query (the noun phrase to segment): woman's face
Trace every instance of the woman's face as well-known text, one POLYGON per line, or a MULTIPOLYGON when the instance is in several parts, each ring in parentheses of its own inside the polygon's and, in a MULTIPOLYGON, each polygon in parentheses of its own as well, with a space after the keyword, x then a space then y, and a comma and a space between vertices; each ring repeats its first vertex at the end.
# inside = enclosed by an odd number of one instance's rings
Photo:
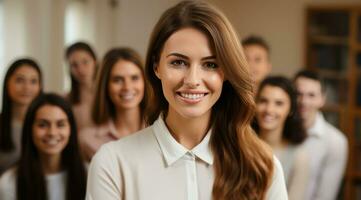
POLYGON ((287 93, 282 89, 278 87, 274 86, 266 85, 260 92, 256 104, 256 118, 258 123, 261 130, 270 131, 282 130, 285 122, 290 112, 291 104, 290 99, 287 93))
POLYGON ((96 62, 93 58, 87 51, 83 50, 78 50, 73 52, 69 55, 68 60, 70 67, 71 73, 76 80, 81 84, 88 84, 92 83, 96 67, 96 62))
POLYGON ((144 96, 144 79, 142 73, 140 69, 137 65, 132 62, 124 60, 118 60, 111 70, 108 83, 108 93, 111 100, 115 106, 117 110, 125 110, 139 107, 139 103, 140 104, 144 96))
POLYGON ((35 119, 32 128, 33 137, 33 141, 40 155, 48 157, 51 156, 60 156, 62 152, 68 143, 71 132, 70 124, 67 116, 65 112, 60 108, 56 106, 47 104, 48 105, 44 105, 38 109, 35 115, 35 119))
POLYGON ((172 34, 165 43, 160 56, 160 60, 155 69, 155 73, 160 80, 162 85, 163 94, 169 104, 168 115, 174 114, 183 118, 209 117, 211 113, 211 108, 219 98, 221 94, 224 78, 223 72, 217 62, 214 52, 212 52, 207 36, 203 33, 193 28, 184 28, 172 34))
POLYGON ((25 106, 29 105, 34 98, 39 94, 41 89, 40 82, 40 78, 38 72, 32 67, 28 65, 23 65, 15 70, 13 74, 10 77, 8 81, 8 93, 12 102, 16 104, 25 106))

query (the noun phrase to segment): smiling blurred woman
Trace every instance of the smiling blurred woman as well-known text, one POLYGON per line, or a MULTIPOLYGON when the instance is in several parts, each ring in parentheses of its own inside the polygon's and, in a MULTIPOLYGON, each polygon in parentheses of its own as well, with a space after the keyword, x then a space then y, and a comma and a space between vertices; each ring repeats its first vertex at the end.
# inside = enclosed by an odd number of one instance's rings
POLYGON ((139 130, 145 127, 144 117, 144 113, 146 94, 143 64, 139 55, 133 50, 129 48, 117 48, 111 50, 105 55, 99 75, 97 84, 96 95, 92 112, 92 116, 95 126, 83 130, 80 134, 80 139, 82 150, 86 160, 89 161, 102 144, 126 136, 139 130))
POLYGON ((271 146, 275 154, 281 162, 284 171, 289 197, 289 199, 296 200, 304 200, 309 173, 309 156, 303 146, 301 145, 306 137, 306 133, 303 127, 299 112, 297 109, 297 93, 290 80, 286 78, 277 76, 267 78, 260 84, 256 100, 256 119, 254 125, 254 127, 259 136, 271 146))
POLYGON ((2 112, 0 115, 0 174, 16 162, 20 156, 20 146, 21 131, 26 111, 31 101, 41 93, 42 89, 42 78, 40 69, 37 63, 33 60, 23 58, 25 59, 20 59, 11 64, 5 76, 4 82, 2 112))
POLYGON ((86 176, 84 166, 79 153, 77 137, 77 130, 73 114, 70 106, 62 97, 52 94, 44 94, 35 99, 29 107, 24 123, 24 128, 22 132, 22 148, 20 161, 15 167, 8 170, 3 174, 0 180, 0 200, 65 200, 84 199, 85 192, 86 176))

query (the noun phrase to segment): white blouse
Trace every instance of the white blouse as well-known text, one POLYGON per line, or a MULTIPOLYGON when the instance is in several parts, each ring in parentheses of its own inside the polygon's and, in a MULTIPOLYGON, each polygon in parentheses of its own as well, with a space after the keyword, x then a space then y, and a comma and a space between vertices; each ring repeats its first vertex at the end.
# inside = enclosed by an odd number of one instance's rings
MULTIPOLYGON (((46 179, 47 192, 49 197, 48 199, 51 200, 65 200, 66 186, 65 188, 66 182, 66 172, 61 172, 54 174, 46 175, 45 179, 46 179)), ((1 176, 0 181, 0 199, 3 200, 16 200, 16 168, 12 168, 8 170, 1 176)))
MULTIPOLYGON (((161 116, 153 125, 134 134, 114 142, 108 143, 102 146, 98 153, 94 156, 90 165, 89 170, 86 200, 93 200, 103 199, 112 200, 131 200, 136 199, 159 200, 207 200, 211 199, 212 190, 214 178, 213 161, 213 156, 209 145, 210 133, 208 133, 201 143, 196 146, 192 150, 188 150, 176 141, 169 132, 161 116)), ((287 200, 287 194, 282 169, 278 160, 275 157, 275 170, 272 184, 269 189, 267 195, 267 200, 287 200)))

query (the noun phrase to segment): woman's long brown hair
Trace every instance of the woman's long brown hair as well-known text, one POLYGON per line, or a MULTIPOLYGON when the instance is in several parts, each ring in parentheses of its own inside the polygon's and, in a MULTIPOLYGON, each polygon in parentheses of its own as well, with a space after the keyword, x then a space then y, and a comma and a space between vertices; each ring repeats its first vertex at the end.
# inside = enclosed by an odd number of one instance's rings
POLYGON ((152 93, 147 109, 147 120, 149 124, 153 123, 158 117, 161 112, 167 112, 168 104, 163 94, 160 80, 155 76, 154 67, 158 64, 163 45, 171 35, 182 28, 191 27, 196 29, 207 35, 216 57, 218 64, 222 67, 226 80, 223 85, 222 94, 212 109, 212 134, 210 143, 214 156, 214 165, 215 177, 212 196, 214 200, 264 199, 273 175, 273 158, 271 152, 261 140, 255 134, 250 125, 254 115, 255 107, 252 85, 247 63, 236 34, 232 26, 224 15, 215 8, 204 2, 198 1, 182 1, 175 6, 167 10, 161 17, 155 27, 151 36, 146 61, 146 75, 151 84, 152 93))

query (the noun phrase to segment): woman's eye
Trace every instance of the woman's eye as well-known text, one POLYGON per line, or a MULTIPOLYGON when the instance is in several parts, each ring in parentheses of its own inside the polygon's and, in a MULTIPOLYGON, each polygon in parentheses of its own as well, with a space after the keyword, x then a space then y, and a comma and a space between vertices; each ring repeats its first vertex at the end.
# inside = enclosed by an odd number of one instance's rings
POLYGON ((213 69, 217 68, 218 66, 216 63, 212 62, 206 62, 205 65, 205 67, 213 69))
POLYGON ((184 67, 187 63, 185 61, 181 60, 175 60, 171 62, 171 65, 176 66, 180 66, 184 65, 184 67))
POLYGON ((44 122, 39 122, 35 125, 38 125, 36 126, 40 128, 44 128, 48 125, 44 122))
POLYGON ((140 77, 138 76, 131 76, 131 80, 134 81, 136 81, 140 79, 140 77))

